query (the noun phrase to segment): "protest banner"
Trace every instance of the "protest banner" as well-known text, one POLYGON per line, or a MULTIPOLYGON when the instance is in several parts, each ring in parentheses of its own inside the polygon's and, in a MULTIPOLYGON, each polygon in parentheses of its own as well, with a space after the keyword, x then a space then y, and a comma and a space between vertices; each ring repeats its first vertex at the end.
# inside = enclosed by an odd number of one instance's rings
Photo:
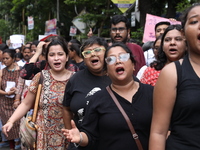
POLYGON ((32 16, 29 16, 28 19, 28 30, 30 30, 34 29, 34 21, 32 16))
POLYGON ((167 21, 171 23, 172 24, 181 24, 181 22, 179 21, 174 20, 161 17, 149 14, 147 14, 146 17, 146 21, 144 31, 143 37, 143 41, 141 42, 145 43, 149 41, 154 41, 155 39, 155 29, 154 29, 156 24, 159 22, 163 21, 167 21))
POLYGON ((49 20, 45 22, 45 35, 54 34, 56 34, 56 29, 57 19, 51 19, 53 20, 49 20))

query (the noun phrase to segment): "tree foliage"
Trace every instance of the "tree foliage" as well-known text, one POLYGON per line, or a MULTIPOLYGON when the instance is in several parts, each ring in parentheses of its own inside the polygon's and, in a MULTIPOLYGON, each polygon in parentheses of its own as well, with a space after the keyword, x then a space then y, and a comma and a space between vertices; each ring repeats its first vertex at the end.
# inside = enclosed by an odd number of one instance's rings
MULTIPOLYGON (((38 39, 38 35, 43 35, 45 31, 45 21, 55 18, 57 18, 57 8, 56 1, 42 0, 0 0, 0 34, 4 41, 9 38, 9 35, 16 34, 25 34, 27 40, 32 41, 38 39), (34 16, 34 30, 27 30, 27 16, 34 16)), ((110 19, 113 15, 118 14, 122 14, 117 7, 113 4, 111 0, 59 0, 59 21, 63 26, 59 25, 60 34, 70 41, 69 30, 72 25, 72 20, 84 9, 87 13, 80 16, 81 20, 86 23, 87 26, 85 34, 81 34, 78 30, 79 37, 86 38, 86 35, 90 27, 92 27, 95 35, 105 37, 109 37, 109 31, 110 19)), ((139 0, 140 20, 140 24, 138 21, 135 27, 131 29, 133 34, 132 37, 141 38, 136 36, 137 34, 142 35, 142 30, 144 26, 145 22, 146 12, 151 14, 168 18, 176 18, 177 12, 181 12, 187 7, 193 3, 199 1, 195 0, 139 0)), ((129 19, 130 17, 130 13, 134 11, 134 7, 125 13, 129 19)))

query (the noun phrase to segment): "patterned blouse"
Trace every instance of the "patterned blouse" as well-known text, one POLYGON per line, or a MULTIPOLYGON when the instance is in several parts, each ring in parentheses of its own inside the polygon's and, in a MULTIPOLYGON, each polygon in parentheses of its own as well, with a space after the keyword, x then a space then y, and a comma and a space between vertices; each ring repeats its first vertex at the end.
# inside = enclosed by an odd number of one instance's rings
POLYGON ((157 80, 159 76, 161 70, 159 70, 159 71, 154 68, 150 67, 147 67, 144 72, 140 80, 141 82, 145 84, 149 84, 153 86, 155 86, 157 80))

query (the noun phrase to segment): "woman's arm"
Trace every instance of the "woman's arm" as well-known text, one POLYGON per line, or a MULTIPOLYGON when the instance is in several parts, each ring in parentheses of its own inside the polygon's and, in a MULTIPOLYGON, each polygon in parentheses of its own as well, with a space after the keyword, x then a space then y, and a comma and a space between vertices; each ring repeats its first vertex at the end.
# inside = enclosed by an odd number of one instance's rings
POLYGON ((14 122, 15 122, 24 116, 28 111, 29 110, 32 108, 35 102, 35 101, 37 90, 39 83, 41 73, 38 73, 33 79, 30 86, 29 87, 28 93, 27 94, 25 98, 22 102, 17 108, 10 118, 9 119, 7 123, 3 126, 3 133, 4 131, 5 135, 9 135, 6 133, 10 131, 10 130, 13 126, 14 122))
POLYGON ((71 112, 70 107, 67 107, 63 106, 63 110, 62 113, 63 111, 63 116, 64 124, 66 129, 71 129, 71 121, 73 117, 73 113, 71 112))
POLYGON ((34 76, 36 74, 42 70, 44 69, 45 65, 44 66, 41 62, 37 62, 37 61, 39 57, 42 53, 42 48, 45 43, 46 45, 46 43, 42 41, 42 42, 39 43, 37 47, 36 52, 33 56, 29 61, 29 62, 25 64, 22 68, 20 72, 20 77, 24 79, 31 80, 34 76), (40 63, 40 65, 37 65, 37 63, 40 63), (38 67, 39 66, 41 67, 38 67))
POLYGON ((24 79, 23 79, 20 77, 19 77, 17 85, 17 89, 15 93, 15 95, 16 93, 14 102, 13 107, 16 108, 17 108, 21 102, 21 98, 22 92, 24 88, 24 83, 25 83, 24 79))
POLYGON ((8 134, 7 134, 10 130, 15 122, 24 116, 28 111, 29 110, 31 109, 35 101, 35 96, 37 96, 33 93, 29 91, 28 91, 27 95, 20 105, 19 105, 15 111, 4 126, 3 127, 3 131, 6 136, 8 136, 8 134))
POLYGON ((35 54, 33 56, 29 61, 29 63, 35 63, 37 61, 39 57, 42 53, 43 45, 46 44, 46 43, 42 41, 40 42, 39 43, 36 50, 35 54))
POLYGON ((72 128, 70 130, 66 129, 62 129, 62 131, 65 136, 69 142, 75 143, 78 145, 76 146, 80 146, 84 147, 88 145, 88 139, 87 135, 83 132, 80 132, 76 126, 73 120, 71 120, 71 124, 70 122, 72 128))
POLYGON ((177 83, 177 75, 176 68, 174 63, 171 63, 163 68, 161 72, 157 82, 154 89, 153 102, 153 115, 151 127, 150 140, 149 150, 165 150, 165 147, 166 139, 169 128, 170 121, 175 101, 177 88, 176 89, 177 83))

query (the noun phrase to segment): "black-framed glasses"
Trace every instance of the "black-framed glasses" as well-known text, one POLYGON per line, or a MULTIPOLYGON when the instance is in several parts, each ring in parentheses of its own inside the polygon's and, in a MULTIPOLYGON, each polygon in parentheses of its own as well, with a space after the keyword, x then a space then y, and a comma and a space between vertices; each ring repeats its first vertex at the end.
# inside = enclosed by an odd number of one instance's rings
POLYGON ((99 55, 104 51, 105 51, 105 48, 101 47, 97 47, 97 48, 92 49, 94 50, 86 50, 82 52, 82 56, 83 54, 84 58, 88 58, 92 56, 92 53, 96 53, 94 54, 99 55))
POLYGON ((120 32, 118 33, 122 33, 127 29, 124 27, 120 27, 118 28, 111 28, 111 32, 113 33, 117 33, 118 30, 120 32))
POLYGON ((108 65, 112 65, 112 64, 116 63, 117 59, 118 58, 121 62, 125 62, 128 61, 129 57, 130 59, 130 53, 123 53, 118 56, 119 57, 114 56, 110 56, 106 58, 105 59, 105 60, 108 65))

